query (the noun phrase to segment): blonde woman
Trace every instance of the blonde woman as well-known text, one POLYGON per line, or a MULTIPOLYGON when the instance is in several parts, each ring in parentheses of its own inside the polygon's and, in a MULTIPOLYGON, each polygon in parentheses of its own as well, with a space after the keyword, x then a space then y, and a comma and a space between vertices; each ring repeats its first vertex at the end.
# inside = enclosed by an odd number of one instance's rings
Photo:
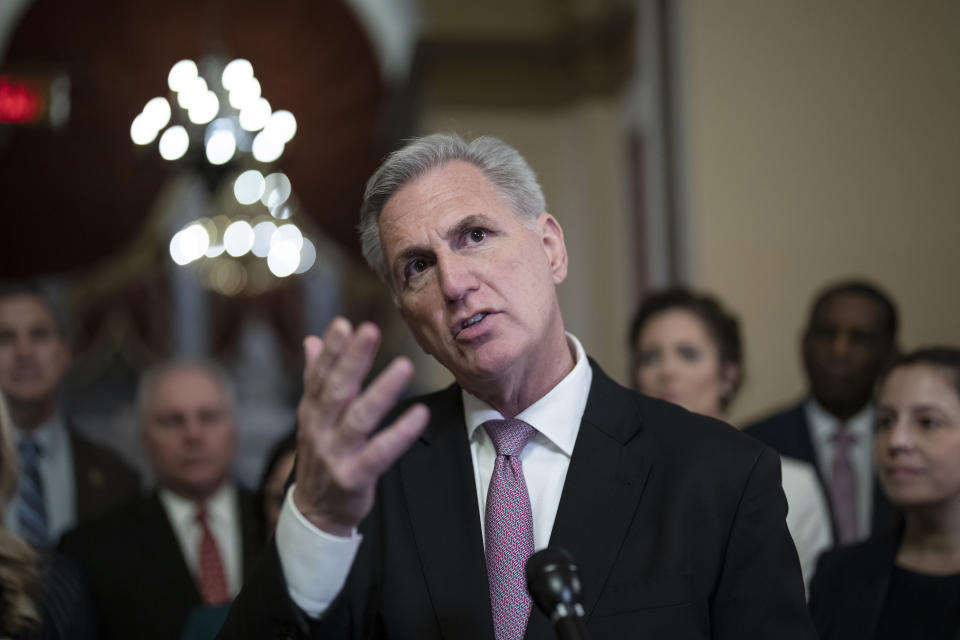
MULTIPOLYGON (((85 589, 75 568, 60 556, 40 556, 23 541, 7 529, 0 520, 0 640, 14 639, 19 640, 90 640, 96 637, 91 612, 85 589)), ((0 514, 4 511, 16 487, 19 469, 19 462, 12 425, 3 395, 0 392, 0 514)))

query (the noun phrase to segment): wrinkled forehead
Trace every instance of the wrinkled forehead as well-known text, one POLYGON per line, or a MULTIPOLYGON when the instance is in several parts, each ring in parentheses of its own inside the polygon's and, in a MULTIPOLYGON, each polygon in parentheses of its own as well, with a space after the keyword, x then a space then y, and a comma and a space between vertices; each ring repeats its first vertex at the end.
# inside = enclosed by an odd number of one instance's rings
POLYGON ((148 398, 150 411, 161 412, 175 408, 202 406, 229 410, 229 394, 214 374, 201 367, 183 365, 160 373, 151 386, 148 398))
POLYGON ((0 324, 11 326, 41 325, 54 331, 60 336, 61 331, 54 313, 47 303, 40 297, 31 293, 17 293, 0 297, 0 324))

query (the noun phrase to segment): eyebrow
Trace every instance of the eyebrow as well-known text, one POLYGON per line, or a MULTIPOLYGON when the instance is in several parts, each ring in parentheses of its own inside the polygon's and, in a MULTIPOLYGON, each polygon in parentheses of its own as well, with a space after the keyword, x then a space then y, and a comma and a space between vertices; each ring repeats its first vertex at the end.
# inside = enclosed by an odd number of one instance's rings
MULTIPOLYGON (((487 216, 480 214, 471 214, 460 220, 455 224, 444 232, 443 237, 447 239, 458 237, 470 230, 477 227, 486 227, 491 226, 491 219, 487 216)), ((394 268, 398 267, 406 263, 410 259, 423 256, 431 253, 430 249, 422 245, 414 245, 404 249, 398 253, 394 261, 394 268)))

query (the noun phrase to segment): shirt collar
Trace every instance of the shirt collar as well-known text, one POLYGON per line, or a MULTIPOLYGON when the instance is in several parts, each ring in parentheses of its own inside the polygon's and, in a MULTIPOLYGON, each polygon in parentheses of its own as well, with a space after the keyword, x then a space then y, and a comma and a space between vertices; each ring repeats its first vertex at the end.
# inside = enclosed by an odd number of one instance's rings
POLYGON ((56 413, 48 420, 30 431, 15 428, 15 437, 17 444, 27 439, 31 439, 38 444, 44 455, 48 454, 62 446, 66 446, 67 434, 65 423, 62 414, 56 413))
POLYGON ((827 441, 836 433, 837 425, 842 422, 847 425, 847 431, 859 441, 864 441, 872 437, 874 417, 872 404, 868 403, 856 414, 845 421, 841 421, 830 413, 811 396, 804 405, 807 417, 817 440, 822 441, 827 441))
MULTIPOLYGON (((171 520, 175 522, 175 526, 183 527, 192 523, 196 517, 197 505, 195 501, 183 497, 165 488, 160 488, 158 494, 161 501, 164 505, 171 520)), ((205 505, 208 519, 215 521, 224 521, 230 517, 236 497, 236 490, 232 482, 226 482, 206 500, 205 505)))
MULTIPOLYGON (((531 425, 543 436, 568 456, 572 453, 592 381, 592 371, 582 345, 573 334, 567 333, 567 341, 575 356, 575 366, 558 384, 536 402, 519 413, 515 418, 531 425)), ((468 436, 472 441, 478 427, 488 420, 503 419, 503 415, 491 406, 462 389, 464 415, 468 436)))

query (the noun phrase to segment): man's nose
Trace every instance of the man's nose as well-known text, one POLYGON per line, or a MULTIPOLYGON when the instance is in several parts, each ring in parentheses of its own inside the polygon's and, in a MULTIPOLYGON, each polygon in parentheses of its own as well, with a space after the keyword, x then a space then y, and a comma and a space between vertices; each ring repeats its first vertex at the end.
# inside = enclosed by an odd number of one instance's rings
POLYGON ((837 358, 844 358, 849 355, 851 344, 849 335, 846 332, 840 331, 833 336, 830 346, 832 355, 837 358))
POLYGON ((28 336, 18 336, 15 341, 15 353, 17 357, 22 358, 30 357, 34 351, 34 347, 33 343, 28 336))
POLYGON ((203 427, 202 422, 199 418, 193 417, 188 417, 185 422, 184 436, 189 440, 197 440, 201 436, 203 427))
POLYGON ((466 294, 478 287, 478 282, 472 270, 470 260, 453 252, 438 256, 436 268, 440 287, 444 297, 449 302, 456 302, 464 298, 466 294))

